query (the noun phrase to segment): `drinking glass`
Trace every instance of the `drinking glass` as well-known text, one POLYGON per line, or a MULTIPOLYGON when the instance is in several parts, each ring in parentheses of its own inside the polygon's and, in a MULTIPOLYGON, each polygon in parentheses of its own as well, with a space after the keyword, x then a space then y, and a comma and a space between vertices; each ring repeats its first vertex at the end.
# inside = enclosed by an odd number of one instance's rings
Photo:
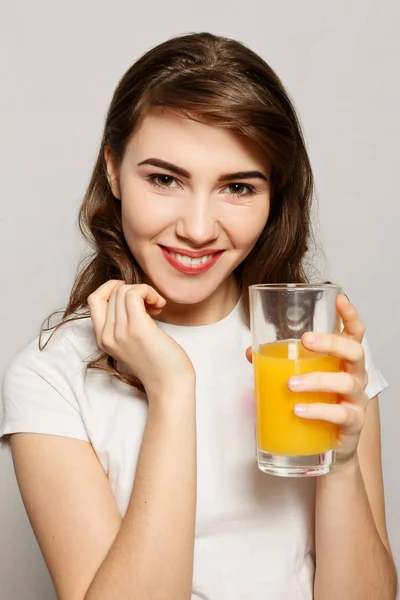
POLYGON ((257 455, 258 467, 264 472, 281 476, 296 477, 322 475, 329 472, 334 464, 335 447, 337 439, 337 425, 322 421, 304 419, 294 413, 294 405, 317 402, 338 403, 338 394, 325 392, 296 392, 289 390, 287 383, 290 377, 313 372, 338 372, 342 362, 336 357, 307 350, 301 343, 301 336, 306 332, 340 332, 340 321, 336 307, 336 298, 342 288, 335 284, 323 283, 318 284, 271 284, 253 285, 249 287, 250 305, 250 317, 256 405, 257 455))

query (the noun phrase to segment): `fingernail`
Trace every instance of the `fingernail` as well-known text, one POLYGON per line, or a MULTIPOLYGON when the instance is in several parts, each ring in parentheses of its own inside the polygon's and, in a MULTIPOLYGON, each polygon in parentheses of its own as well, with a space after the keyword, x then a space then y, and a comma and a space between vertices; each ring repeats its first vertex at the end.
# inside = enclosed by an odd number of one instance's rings
POLYGON ((345 294, 341 294, 343 295, 343 305, 346 306, 349 304, 349 299, 345 294))
POLYGON ((299 415, 302 415, 307 413, 308 411, 308 406, 299 404, 300 405, 295 405, 294 410, 295 413, 299 415))
POLYGON ((318 339, 315 334, 311 333, 305 333, 303 337, 304 340, 307 345, 313 347, 317 345, 318 341, 318 339))
POLYGON ((303 381, 301 377, 291 377, 290 379, 289 377, 288 384, 291 390, 297 391, 301 390, 303 387, 303 381))

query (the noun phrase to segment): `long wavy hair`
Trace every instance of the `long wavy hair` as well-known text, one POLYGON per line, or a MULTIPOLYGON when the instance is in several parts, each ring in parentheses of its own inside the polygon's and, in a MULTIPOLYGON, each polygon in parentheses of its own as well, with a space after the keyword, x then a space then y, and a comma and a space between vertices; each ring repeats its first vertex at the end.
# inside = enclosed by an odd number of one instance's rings
MULTIPOLYGON (((147 51, 127 71, 119 81, 106 116, 103 135, 97 159, 79 213, 78 221, 80 230, 92 249, 92 253, 81 262, 68 304, 57 326, 50 326, 51 315, 42 325, 39 346, 43 350, 52 336, 42 345, 42 334, 52 329, 56 330, 68 321, 90 317, 87 301, 88 296, 109 279, 120 279, 131 284, 141 283, 142 273, 124 238, 121 222, 121 203, 113 196, 108 179, 104 151, 107 145, 118 165, 122 161, 128 141, 151 108, 159 106, 183 117, 230 130, 255 142, 267 155, 271 163, 271 206, 268 221, 252 251, 234 272, 242 292, 245 317, 249 317, 248 285, 266 283, 306 282, 305 257, 312 234, 310 210, 313 193, 313 176, 300 124, 293 105, 278 76, 262 58, 238 41, 206 32, 176 36, 147 51)), ((131 375, 119 372, 116 359, 102 351, 87 366, 102 369, 121 380, 144 391, 141 381, 131 375)))

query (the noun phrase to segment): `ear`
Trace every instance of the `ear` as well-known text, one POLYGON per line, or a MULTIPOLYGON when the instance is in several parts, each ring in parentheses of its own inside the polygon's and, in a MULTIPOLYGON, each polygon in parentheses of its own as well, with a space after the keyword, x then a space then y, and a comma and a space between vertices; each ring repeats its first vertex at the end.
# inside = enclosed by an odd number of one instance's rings
POLYGON ((104 158, 106 163, 107 171, 107 176, 110 187, 113 194, 117 199, 121 199, 118 177, 118 169, 116 165, 116 162, 108 145, 104 146, 104 158))

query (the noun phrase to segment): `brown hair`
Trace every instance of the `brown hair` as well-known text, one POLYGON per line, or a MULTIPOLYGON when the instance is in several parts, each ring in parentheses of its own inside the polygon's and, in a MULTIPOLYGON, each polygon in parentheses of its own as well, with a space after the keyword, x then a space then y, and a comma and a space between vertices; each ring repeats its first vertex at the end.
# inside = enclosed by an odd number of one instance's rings
MULTIPOLYGON (((271 209, 267 224, 250 254, 236 270, 237 279, 242 290, 245 315, 248 320, 249 306, 247 289, 250 284, 274 282, 307 282, 304 260, 310 238, 310 208, 313 191, 313 176, 299 121, 294 108, 278 76, 262 58, 238 41, 206 32, 176 36, 149 50, 134 63, 123 76, 115 91, 106 117, 103 136, 97 160, 79 212, 79 228, 94 252, 81 264, 66 308, 56 330, 67 321, 90 317, 86 298, 108 279, 120 279, 130 283, 140 283, 142 273, 124 238, 121 223, 121 205, 113 195, 108 181, 104 150, 107 145, 117 163, 122 161, 128 141, 151 108, 160 107, 186 118, 228 129, 251 140, 264 150, 271 163, 271 209)), ((88 367, 103 369, 125 382, 143 390, 143 386, 136 378, 119 372, 114 358, 103 352, 100 356, 88 363, 88 367)), ((42 332, 55 328, 42 325, 42 332)))

